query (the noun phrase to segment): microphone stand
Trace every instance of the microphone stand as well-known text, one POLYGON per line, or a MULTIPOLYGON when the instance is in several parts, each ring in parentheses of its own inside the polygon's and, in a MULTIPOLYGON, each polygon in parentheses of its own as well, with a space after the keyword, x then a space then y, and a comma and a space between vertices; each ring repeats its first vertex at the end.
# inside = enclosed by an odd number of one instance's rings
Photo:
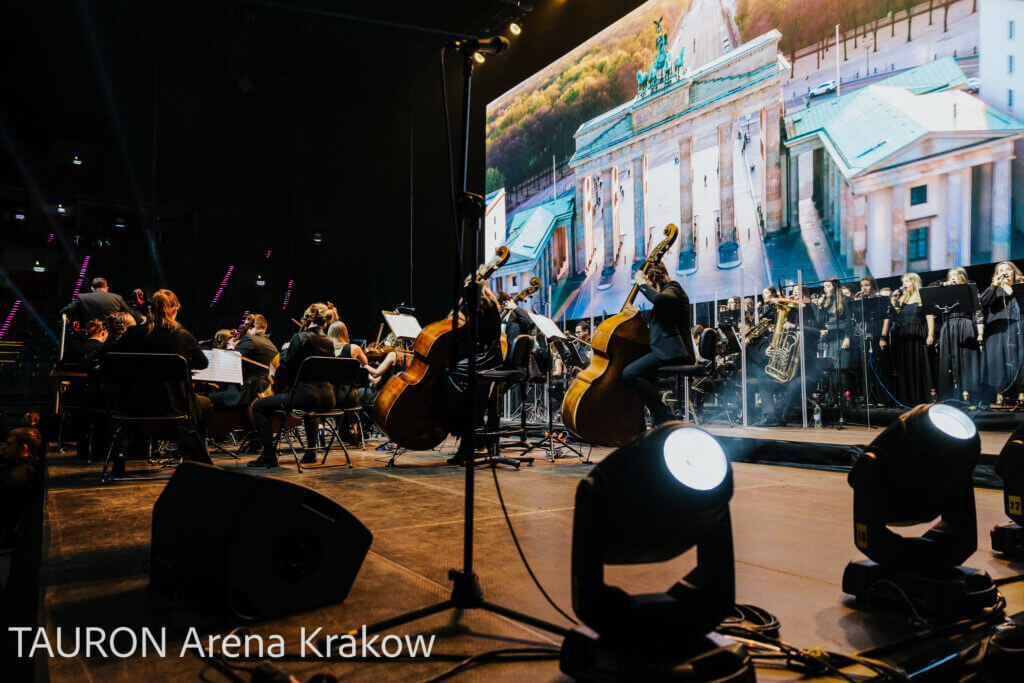
MULTIPOLYGON (((466 374, 468 387, 464 401, 463 429, 460 439, 461 465, 465 471, 463 554, 462 569, 449 569, 449 577, 453 583, 451 595, 446 600, 363 627, 363 633, 377 633, 448 610, 481 609, 564 637, 569 633, 568 629, 485 600, 479 579, 473 570, 475 475, 474 453, 476 386, 478 373, 476 356, 479 288, 475 277, 471 277, 465 290, 468 353, 466 374)), ((479 240, 485 214, 484 196, 467 191, 468 153, 470 126, 470 97, 474 64, 472 44, 453 48, 458 49, 462 58, 464 87, 462 104, 461 173, 461 184, 456 203, 456 218, 462 231, 461 243, 466 244, 467 231, 474 256, 479 255, 479 240)), ((453 314, 453 328, 457 323, 458 309, 453 314)), ((457 287, 462 284, 461 274, 456 279, 457 287)))

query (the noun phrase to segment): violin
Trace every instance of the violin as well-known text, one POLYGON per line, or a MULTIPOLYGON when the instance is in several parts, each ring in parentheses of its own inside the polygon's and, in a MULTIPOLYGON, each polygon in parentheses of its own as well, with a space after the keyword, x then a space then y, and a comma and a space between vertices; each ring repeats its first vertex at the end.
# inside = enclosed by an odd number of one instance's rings
MULTIPOLYGON (((605 446, 619 446, 634 436, 643 423, 643 406, 640 396, 621 378, 624 368, 650 351, 649 330, 634 302, 640 287, 634 284, 620 312, 602 322, 592 337, 592 359, 589 365, 577 375, 568 389, 561 407, 563 425, 589 443, 605 446)), ((664 231, 665 238, 652 250, 640 270, 645 274, 652 265, 660 262, 677 237, 678 229, 675 224, 668 224, 664 231)))
MULTIPOLYGON (((437 395, 455 343, 464 349, 466 340, 465 318, 454 310, 448 317, 425 326, 414 341, 411 360, 406 370, 391 377, 385 384, 376 398, 372 410, 373 419, 379 428, 398 446, 418 450, 432 449, 443 441, 450 431, 448 422, 439 409, 437 395)), ((500 246, 492 260, 480 266, 476 273, 476 282, 485 281, 510 258, 508 247, 500 246)))

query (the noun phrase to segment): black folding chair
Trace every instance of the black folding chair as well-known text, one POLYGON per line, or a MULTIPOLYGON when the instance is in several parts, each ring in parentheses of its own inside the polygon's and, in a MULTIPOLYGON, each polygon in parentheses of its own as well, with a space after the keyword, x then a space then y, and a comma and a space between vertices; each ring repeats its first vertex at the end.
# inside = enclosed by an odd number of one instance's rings
POLYGON ((112 397, 110 419, 113 426, 112 438, 104 463, 101 482, 114 481, 163 479, 167 477, 139 476, 124 477, 108 475, 108 470, 115 452, 123 449, 122 440, 128 430, 133 429, 151 438, 173 441, 179 444, 179 454, 183 442, 182 435, 193 436, 198 444, 202 444, 195 420, 190 410, 173 412, 170 405, 173 400, 180 406, 189 406, 195 396, 188 362, 181 355, 157 353, 108 353, 101 358, 101 378, 104 395, 112 397))
MULTIPOLYGON (((676 404, 675 414, 686 421, 686 398, 689 393, 689 380, 709 376, 714 369, 714 361, 717 343, 719 339, 717 331, 710 329, 704 329, 698 341, 698 351, 701 357, 707 359, 691 364, 662 366, 658 371, 659 379, 674 379, 674 392, 676 404)), ((696 412, 690 405, 694 423, 700 424, 696 412)))
MULTIPOLYGON (((295 380, 295 386, 304 383, 329 382, 338 394, 346 394, 359 378, 361 367, 356 359, 318 356, 311 356, 302 361, 295 380)), ((330 433, 330 437, 325 447, 316 446, 317 435, 306 433, 306 450, 311 451, 323 450, 323 456, 319 464, 307 466, 308 469, 339 467, 353 467, 344 440, 338 438, 337 426, 334 420, 324 421, 330 433), (336 439, 341 445, 346 459, 346 465, 325 465, 327 456, 336 439)), ((345 415, 350 409, 338 408, 326 411, 309 411, 293 407, 291 402, 294 392, 289 394, 289 401, 282 410, 275 411, 281 421, 276 440, 274 452, 276 453, 283 435, 286 440, 295 460, 298 473, 303 471, 300 459, 291 438, 284 427, 287 419, 291 417, 302 418, 337 418, 345 415)))

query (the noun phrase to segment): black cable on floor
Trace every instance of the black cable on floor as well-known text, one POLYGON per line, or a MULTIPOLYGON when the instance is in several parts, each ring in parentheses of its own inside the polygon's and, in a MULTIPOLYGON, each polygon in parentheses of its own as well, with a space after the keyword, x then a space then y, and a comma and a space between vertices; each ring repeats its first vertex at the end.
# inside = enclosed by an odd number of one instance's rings
POLYGON ((1024 581, 1024 573, 998 578, 993 580, 993 585, 1000 586, 1008 584, 1017 582, 1024 581))
POLYGON ((428 679, 424 679, 421 683, 436 683, 451 677, 460 672, 474 665, 493 662, 502 662, 539 661, 559 658, 561 650, 557 648, 524 647, 493 650, 481 653, 468 657, 454 666, 428 679))
POLYGON ((497 468, 492 465, 491 468, 494 481, 502 512, 515 546, 525 568, 536 586, 546 600, 557 612, 574 625, 578 625, 577 621, 558 606, 549 595, 540 582, 533 571, 525 555, 512 524, 502 494, 497 474, 497 468))

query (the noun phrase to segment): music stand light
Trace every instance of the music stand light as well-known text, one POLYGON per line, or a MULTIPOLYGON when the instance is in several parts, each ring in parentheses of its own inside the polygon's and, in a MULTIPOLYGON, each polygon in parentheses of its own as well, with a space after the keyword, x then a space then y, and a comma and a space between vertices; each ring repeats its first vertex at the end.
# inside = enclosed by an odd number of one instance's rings
POLYGON ((987 572, 960 566, 977 549, 977 528, 973 476, 980 452, 980 439, 974 423, 961 410, 945 404, 922 404, 905 413, 882 432, 857 459, 847 479, 854 491, 854 522, 855 544, 870 560, 849 563, 844 571, 843 590, 865 605, 906 609, 908 601, 920 614, 955 619, 976 615, 996 602, 998 594, 987 572), (905 537, 889 528, 933 522, 937 517, 939 521, 921 536, 905 537))
POLYGON ((724 451, 714 437, 700 429, 671 421, 633 439, 602 460, 577 487, 572 540, 572 593, 574 610, 584 625, 571 631, 563 643, 560 666, 564 673, 581 680, 660 680, 683 667, 694 673, 687 680, 754 681, 754 673, 745 649, 710 632, 734 609, 734 567, 729 503, 733 489, 732 473, 724 451), (643 564, 669 561, 692 548, 697 548, 697 567, 665 592, 631 595, 604 582, 605 564, 643 564))

